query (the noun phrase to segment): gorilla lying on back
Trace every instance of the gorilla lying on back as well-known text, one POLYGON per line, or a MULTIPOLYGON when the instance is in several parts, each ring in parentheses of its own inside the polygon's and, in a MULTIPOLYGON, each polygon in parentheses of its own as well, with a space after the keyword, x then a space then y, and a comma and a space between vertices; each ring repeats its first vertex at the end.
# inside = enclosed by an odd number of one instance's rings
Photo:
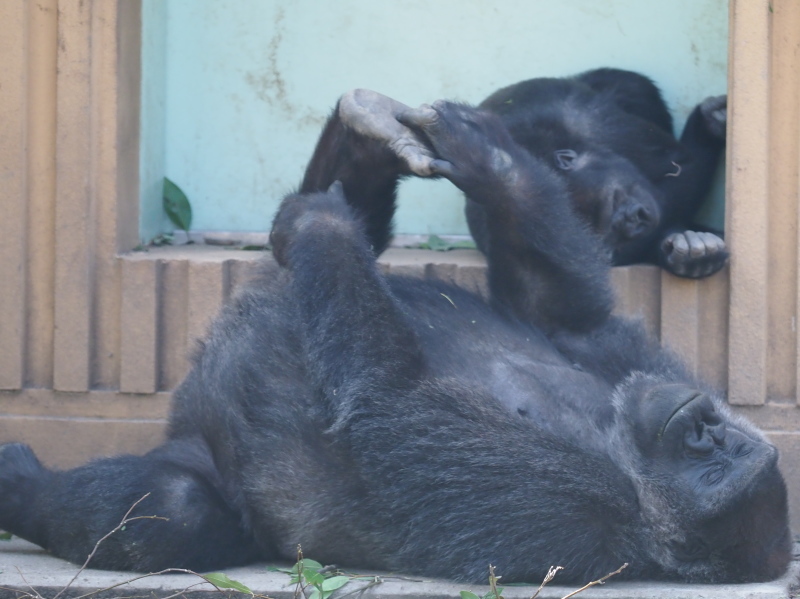
MULTIPOLYGON (((499 89, 479 106, 500 116, 515 142, 533 154, 566 182, 569 199, 582 218, 601 236, 616 265, 646 262, 657 264, 676 275, 695 278, 711 275, 724 265, 728 256, 724 241, 714 233, 689 230, 697 210, 710 189, 717 164, 725 144, 726 96, 710 97, 697 106, 689 116, 679 141, 674 138, 672 118, 657 88, 650 79, 631 71, 603 68, 569 78, 537 78, 499 89)), ((479 247, 486 253, 491 238, 480 201, 467 201, 467 216, 471 231, 479 247)))
POLYGON ((676 359, 649 340, 638 324, 611 315, 610 272, 597 243, 567 204, 568 184, 539 159, 518 146, 496 114, 442 101, 413 110, 373 92, 357 91, 344 96, 324 130, 300 191, 285 198, 271 230, 274 254, 282 269, 267 270, 223 309, 175 396, 166 443, 146 455, 103 459, 66 472, 45 470, 27 446, 9 443, 0 450, 0 526, 67 559, 82 563, 100 537, 114 528, 132 505, 148 493, 131 515, 158 515, 167 519, 136 519, 100 545, 93 567, 147 571, 179 566, 201 571, 266 559, 293 559, 299 542, 307 556, 341 566, 389 570, 481 582, 492 563, 505 582, 540 580, 552 564, 566 567, 560 580, 586 582, 630 562, 624 576, 709 582, 770 580, 783 574, 790 558, 786 489, 777 465, 777 450, 752 425, 730 413, 717 393, 703 389, 676 359), (492 240, 488 254, 490 301, 445 282, 382 275, 375 258, 388 241, 397 180, 408 173, 444 176, 482 205, 492 240))

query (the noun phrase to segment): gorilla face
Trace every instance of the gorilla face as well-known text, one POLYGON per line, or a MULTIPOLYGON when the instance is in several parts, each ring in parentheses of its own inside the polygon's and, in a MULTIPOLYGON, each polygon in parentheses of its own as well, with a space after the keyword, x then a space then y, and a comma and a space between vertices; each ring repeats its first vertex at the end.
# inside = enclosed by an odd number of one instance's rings
POLYGON ((596 148, 579 151, 568 149, 556 150, 553 155, 556 169, 565 179, 569 187, 573 207, 581 217, 603 240, 606 247, 614 248, 625 242, 641 238, 655 231, 660 223, 659 192, 630 161, 612 151, 596 148))
POLYGON ((633 392, 627 395, 627 426, 639 455, 635 479, 641 497, 661 496, 660 509, 650 514, 651 523, 672 559, 661 559, 662 564, 672 563, 676 575, 683 579, 768 580, 783 573, 791 558, 791 539, 782 515, 786 509, 786 488, 777 466, 778 451, 751 425, 731 414, 721 401, 684 384, 647 384, 643 382, 633 384, 633 392))

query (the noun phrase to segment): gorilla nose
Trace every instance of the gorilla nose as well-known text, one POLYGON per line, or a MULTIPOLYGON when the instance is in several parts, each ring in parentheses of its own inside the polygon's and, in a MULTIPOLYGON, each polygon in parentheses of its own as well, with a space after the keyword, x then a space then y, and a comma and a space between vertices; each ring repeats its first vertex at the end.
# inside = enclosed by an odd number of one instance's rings
POLYGON ((629 199, 629 201, 624 203, 620 207, 615 215, 614 222, 615 228, 625 237, 632 239, 640 237, 652 230, 658 225, 659 217, 653 200, 644 203, 629 199))

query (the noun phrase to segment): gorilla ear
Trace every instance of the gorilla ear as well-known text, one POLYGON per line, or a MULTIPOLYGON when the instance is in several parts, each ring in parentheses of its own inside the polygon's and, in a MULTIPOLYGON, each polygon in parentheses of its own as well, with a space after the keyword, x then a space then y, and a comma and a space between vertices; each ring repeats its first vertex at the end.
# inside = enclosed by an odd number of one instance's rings
POLYGON ((554 154, 556 165, 563 170, 572 170, 574 166, 573 162, 578 156, 576 151, 569 149, 563 149, 561 150, 556 150, 554 154))

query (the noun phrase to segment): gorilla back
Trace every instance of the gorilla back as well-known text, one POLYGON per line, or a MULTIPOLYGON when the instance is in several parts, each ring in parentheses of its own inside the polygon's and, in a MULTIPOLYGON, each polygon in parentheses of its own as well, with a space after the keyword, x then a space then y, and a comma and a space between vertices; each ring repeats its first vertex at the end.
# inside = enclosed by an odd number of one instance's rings
POLYGON ((693 380, 678 361, 647 338, 638 324, 611 316, 609 273, 598 243, 568 206, 564 180, 513 141, 496 115, 444 102, 414 110, 363 90, 345 95, 326 126, 299 192, 286 197, 272 226, 273 251, 280 268, 269 268, 223 310, 174 398, 167 443, 144 456, 103 459, 66 473, 44 469, 25 445, 5 445, 0 452, 0 526, 79 563, 138 500, 131 516, 155 514, 167 519, 136 519, 99 546, 93 566, 148 570, 179 566, 203 570, 263 559, 293 559, 298 542, 307 555, 328 563, 482 582, 489 563, 508 581, 538 581, 552 564, 566 567, 562 580, 587 581, 629 563, 625 576, 707 582, 768 580, 783 574, 790 558, 785 485, 777 468, 777 450, 751 425, 730 413, 719 396, 693 380), (488 258, 490 301, 443 282, 382 275, 374 258, 389 236, 397 179, 409 173, 444 176, 483 205, 492 239, 488 258))

